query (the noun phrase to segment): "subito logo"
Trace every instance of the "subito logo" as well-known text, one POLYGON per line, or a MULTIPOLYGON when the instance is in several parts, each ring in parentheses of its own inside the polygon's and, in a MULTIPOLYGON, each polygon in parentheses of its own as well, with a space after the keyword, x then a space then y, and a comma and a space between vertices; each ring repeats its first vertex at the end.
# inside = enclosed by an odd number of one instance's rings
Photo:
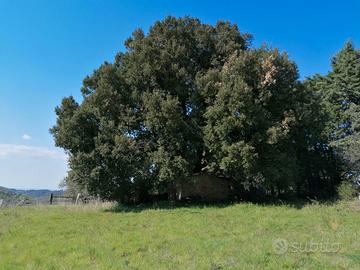
POLYGON ((288 248, 288 244, 286 240, 284 239, 275 239, 272 244, 274 252, 279 255, 285 254, 287 252, 288 248))

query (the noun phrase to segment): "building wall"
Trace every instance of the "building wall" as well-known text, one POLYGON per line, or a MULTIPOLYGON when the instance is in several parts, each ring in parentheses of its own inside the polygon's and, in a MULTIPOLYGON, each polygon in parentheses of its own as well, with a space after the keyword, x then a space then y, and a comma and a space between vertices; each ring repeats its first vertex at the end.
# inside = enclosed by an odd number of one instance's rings
POLYGON ((185 199, 189 197, 192 198, 197 198, 206 201, 214 201, 225 200, 229 199, 231 194, 229 184, 227 180, 210 175, 206 174, 201 174, 193 176, 190 182, 182 186, 178 191, 179 199, 185 199))

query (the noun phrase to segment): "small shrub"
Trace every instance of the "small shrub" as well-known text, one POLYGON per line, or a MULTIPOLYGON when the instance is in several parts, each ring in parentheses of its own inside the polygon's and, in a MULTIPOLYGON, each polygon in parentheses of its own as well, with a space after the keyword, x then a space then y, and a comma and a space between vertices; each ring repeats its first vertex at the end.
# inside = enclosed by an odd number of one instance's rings
POLYGON ((345 200, 350 200, 356 197, 358 192, 358 191, 354 184, 350 182, 345 181, 341 183, 337 189, 338 195, 340 199, 345 200))

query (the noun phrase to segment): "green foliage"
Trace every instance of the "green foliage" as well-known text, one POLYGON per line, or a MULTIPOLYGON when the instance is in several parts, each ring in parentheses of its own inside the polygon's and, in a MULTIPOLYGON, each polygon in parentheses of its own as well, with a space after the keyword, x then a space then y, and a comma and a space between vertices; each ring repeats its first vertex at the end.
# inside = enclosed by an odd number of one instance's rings
POLYGON ((214 26, 202 24, 196 19, 167 17, 165 20, 154 24, 147 35, 137 29, 125 43, 127 51, 117 55, 114 64, 105 63, 89 77, 85 78, 82 90, 84 100, 79 106, 72 97, 64 99, 62 105, 56 109, 57 123, 51 130, 57 145, 67 150, 70 156, 69 164, 71 169, 65 182, 77 188, 86 190, 91 194, 100 194, 103 198, 124 201, 145 201, 150 193, 157 194, 167 192, 171 198, 175 197, 176 187, 189 178, 193 172, 201 170, 204 148, 202 135, 203 115, 205 108, 204 97, 197 88, 196 79, 210 69, 219 69, 232 53, 247 49, 250 36, 241 34, 235 25, 225 22, 219 22, 214 26))
POLYGON ((297 120, 294 110, 296 106, 298 94, 302 89, 298 87, 296 66, 283 54, 263 48, 256 50, 249 50, 234 54, 219 72, 212 88, 217 89, 214 101, 208 106, 205 113, 206 125, 204 131, 205 144, 209 152, 208 157, 210 171, 232 178, 242 183, 245 187, 262 185, 268 188, 286 189, 291 187, 291 183, 297 179, 296 156, 292 141, 296 139, 293 133, 297 120))
POLYGON ((358 191, 356 187, 353 183, 347 181, 343 181, 338 187, 337 190, 339 198, 343 200, 353 200, 357 195, 358 191))
POLYGON ((356 50, 351 42, 347 42, 344 47, 332 60, 332 70, 327 76, 321 76, 317 75, 310 79, 311 87, 319 92, 322 98, 322 104, 327 112, 328 118, 326 122, 326 135, 330 144, 336 151, 338 155, 342 160, 342 172, 345 178, 350 178, 354 181, 358 180, 360 175, 360 125, 359 121, 360 117, 360 50, 356 50))
POLYGON ((181 18, 168 17, 153 24, 147 34, 138 29, 125 43, 126 51, 117 54, 114 63, 105 63, 84 80, 82 89, 83 101, 79 104, 71 97, 65 98, 60 107, 56 108, 57 123, 51 130, 57 146, 64 148, 69 154, 69 172, 65 183, 74 191, 82 190, 92 195, 99 194, 102 198, 124 202, 144 202, 157 195, 167 194, 172 201, 178 196, 177 192, 194 174, 203 172, 226 178, 237 196, 244 190, 259 189, 274 195, 295 192, 299 194, 315 196, 331 194, 339 180, 336 160, 329 142, 328 114, 332 109, 325 110, 321 105, 322 95, 312 89, 311 85, 317 85, 317 80, 311 80, 304 86, 298 80, 297 66, 285 54, 265 47, 257 49, 249 47, 252 36, 240 33, 236 25, 220 21, 214 26, 202 23, 197 19, 187 17, 181 18))

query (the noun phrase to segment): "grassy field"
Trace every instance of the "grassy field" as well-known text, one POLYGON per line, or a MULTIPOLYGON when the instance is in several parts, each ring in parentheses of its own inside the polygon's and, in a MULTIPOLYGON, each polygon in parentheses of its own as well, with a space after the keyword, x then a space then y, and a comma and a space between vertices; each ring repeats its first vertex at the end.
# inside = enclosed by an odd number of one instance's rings
POLYGON ((358 202, 340 202, 330 205, 313 204, 298 207, 289 205, 268 205, 264 206, 247 203, 224 206, 195 206, 170 209, 130 209, 130 211, 116 211, 98 207, 80 206, 45 206, 1 209, 0 214, 0 269, 173 269, 328 269, 360 269, 360 206, 358 202))

